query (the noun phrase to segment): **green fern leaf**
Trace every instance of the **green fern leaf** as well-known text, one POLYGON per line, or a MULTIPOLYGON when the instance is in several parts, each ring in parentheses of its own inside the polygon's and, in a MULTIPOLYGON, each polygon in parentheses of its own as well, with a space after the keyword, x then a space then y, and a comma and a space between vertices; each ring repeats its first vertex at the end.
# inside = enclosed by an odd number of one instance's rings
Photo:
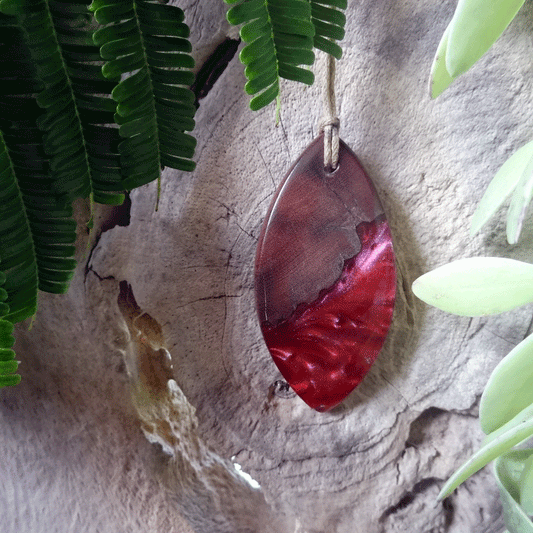
POLYGON ((17 42, 19 48, 25 47, 29 50, 42 88, 37 97, 38 104, 44 111, 38 119, 38 125, 44 133, 44 147, 50 157, 54 180, 53 189, 59 194, 66 194, 71 199, 92 195, 97 203, 122 204, 123 198, 118 149, 119 136, 114 124, 115 104, 109 95, 117 80, 108 80, 101 74, 101 61, 98 48, 90 40, 95 23, 87 9, 88 1, 66 2, 55 0, 3 0, 0 4, 0 10, 16 16, 16 20, 24 32, 24 42, 17 42))
POLYGON ((76 224, 72 218, 73 212, 67 197, 58 197, 50 191, 53 181, 46 172, 46 155, 38 150, 30 156, 32 145, 24 144, 19 137, 9 136, 4 141, 4 136, 0 133, 0 224, 0 270, 6 274, 7 278, 4 288, 8 294, 7 304, 10 309, 5 318, 14 324, 35 314, 37 306, 37 289, 57 293, 66 293, 75 268, 73 243, 76 237, 76 224), (10 151, 7 146, 8 142, 14 148, 10 151))
POLYGON ((255 95, 250 102, 251 110, 257 110, 269 104, 279 96, 281 77, 311 85, 314 81, 313 73, 301 65, 312 65, 314 61, 313 45, 315 34, 315 27, 312 21, 312 5, 306 0, 243 0, 224 0, 232 6, 227 13, 228 21, 234 25, 243 25, 240 30, 241 39, 247 43, 240 54, 240 59, 246 67, 245 74, 248 80, 245 89, 248 94, 255 95))
POLYGON ((35 70, 29 49, 25 47, 21 28, 17 25, 17 19, 0 14, 0 49, 4 62, 1 76, 6 83, 0 83, 0 129, 2 133, 2 172, 0 176, 0 186, 2 190, 0 205, 0 254, 2 258, 0 269, 6 271, 15 266, 8 274, 6 288, 9 294, 8 302, 10 309, 7 319, 14 323, 35 314, 37 289, 58 293, 66 292, 75 264, 73 259, 75 234, 75 223, 72 219, 72 209, 66 196, 58 196, 53 190, 54 182, 49 158, 43 147, 43 135, 36 124, 43 115, 33 95, 43 87, 34 76, 35 70), (15 80, 21 71, 28 77, 28 85, 15 86, 8 81, 15 80), (12 94, 4 94, 7 89, 12 94))
POLYGON ((15 173, 13 162, 8 153, 2 134, 0 133, 0 254, 2 261, 0 268, 6 278, 2 290, 7 295, 3 302, 10 308, 3 318, 13 323, 23 320, 35 313, 37 306, 38 273, 36 255, 28 219, 15 173))
MULTIPOLYGON (((88 9, 88 1, 32 0, 0 0, 0 286, 0 366, 0 387, 15 384, 20 380, 13 350, 13 324, 36 314, 38 289, 58 293, 67 292, 76 264, 74 257, 76 230, 71 203, 73 198, 90 194, 97 202, 119 204, 123 199, 122 190, 143 184, 153 168, 153 147, 158 153, 156 164, 158 178, 161 165, 192 168, 191 158, 195 145, 194 138, 183 133, 194 128, 194 95, 187 87, 193 80, 188 29, 183 23, 183 12, 171 7, 172 19, 166 6, 150 2, 136 2, 136 19, 101 29, 100 37, 112 41, 132 29, 141 30, 142 46, 129 36, 119 44, 111 43, 102 51, 110 60, 104 65, 110 70, 103 76, 100 48, 92 39, 97 23, 88 9), (148 91, 139 90, 134 75, 117 85, 123 73, 133 65, 130 57, 140 51, 148 59, 141 64, 148 74, 144 86, 148 91), (146 133, 152 123, 157 125, 156 144, 147 143, 146 133), (110 94, 115 86, 118 105, 110 94)), ((106 12, 116 17, 120 7, 106 12)))
POLYGON ((345 10, 347 6, 347 0, 310 0, 312 11, 312 21, 315 28, 314 44, 315 48, 319 49, 331 55, 337 59, 340 59, 342 55, 342 50, 340 46, 333 41, 338 40, 343 40, 345 33, 345 29, 346 17, 342 10, 345 10))
POLYGON ((3 318, 9 311, 9 307, 5 302, 8 298, 8 294, 6 290, 2 288, 6 280, 6 275, 0 271, 0 388, 7 386, 14 386, 20 382, 21 376, 16 373, 18 369, 18 361, 15 360, 15 352, 11 349, 15 341, 13 334, 14 325, 3 318))
POLYGON ((194 128, 194 94, 189 88, 195 78, 191 70, 195 62, 190 54, 189 29, 184 22, 184 13, 179 7, 151 1, 94 0, 90 7, 99 23, 106 26, 94 33, 94 42, 100 47, 101 55, 106 61, 102 71, 106 77, 128 76, 113 89, 112 96, 118 104, 115 120, 119 127, 120 136, 124 139, 119 145, 124 188, 131 189, 159 178, 161 166, 167 166, 181 170, 190 171, 196 166, 192 160, 196 144, 195 139, 186 133, 194 128))
MULTIPOLYGON (((75 223, 72 219, 72 209, 65 198, 58 198, 50 191, 53 181, 50 177, 49 161, 42 147, 42 134, 30 118, 40 112, 34 99, 22 95, 0 98, 0 127, 6 132, 5 136, 0 132, 0 259, 0 381, 0 387, 18 384, 21 375, 15 374, 18 366, 13 349, 13 324, 36 314, 38 289, 59 293, 66 292, 75 267, 74 248, 70 243, 75 239, 75 223)), ((0 14, 0 29, 6 29, 6 18, 0 14)), ((9 68, 4 73, 10 74, 9 68)))
POLYGON ((18 369, 18 361, 15 360, 15 353, 11 348, 15 341, 13 334, 14 327, 12 323, 4 319, 0 318, 0 388, 7 386, 13 386, 18 384, 22 377, 16 373, 18 369))
POLYGON ((227 14, 228 21, 234 25, 243 25, 240 31, 241 39, 247 43, 241 52, 240 59, 246 67, 245 74, 248 80, 244 90, 249 94, 256 95, 250 102, 250 107, 256 111, 267 105, 279 96, 281 78, 297 81, 311 85, 314 81, 314 75, 301 65, 312 65, 314 61, 313 47, 322 50, 338 59, 342 56, 342 48, 334 41, 344 39, 346 17, 343 11, 347 6, 347 0, 225 0, 228 4, 233 5, 227 14))

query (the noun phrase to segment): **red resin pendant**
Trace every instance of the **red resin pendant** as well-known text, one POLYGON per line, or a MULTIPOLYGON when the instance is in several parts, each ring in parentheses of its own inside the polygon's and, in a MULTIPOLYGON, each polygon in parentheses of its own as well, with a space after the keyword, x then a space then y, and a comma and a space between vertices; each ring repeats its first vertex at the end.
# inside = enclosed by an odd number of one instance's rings
POLYGON ((323 135, 313 141, 293 166, 277 191, 262 227, 258 245, 255 268, 256 303, 262 332, 267 346, 281 374, 299 396, 311 407, 319 411, 327 411, 343 401, 363 379, 381 350, 391 322, 394 307, 396 279, 395 261, 390 230, 375 189, 353 152, 341 140, 337 170, 331 173, 324 169, 323 135))

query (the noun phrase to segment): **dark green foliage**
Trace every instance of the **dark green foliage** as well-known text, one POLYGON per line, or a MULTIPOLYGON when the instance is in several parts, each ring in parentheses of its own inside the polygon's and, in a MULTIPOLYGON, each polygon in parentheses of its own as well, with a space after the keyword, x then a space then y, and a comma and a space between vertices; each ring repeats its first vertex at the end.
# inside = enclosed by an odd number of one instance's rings
POLYGON ((43 94, 44 83, 39 79, 31 51, 25 44, 24 32, 16 17, 0 14, 0 49, 2 55, 0 94, 0 272, 5 278, 4 289, 7 297, 0 309, 4 320, 13 323, 26 319, 36 313, 38 289, 56 293, 66 292, 75 267, 73 258, 75 234, 75 223, 72 219, 72 209, 68 196, 58 194, 55 189, 58 174, 53 171, 56 160, 46 152, 49 143, 56 140, 44 134, 38 126, 47 116, 37 103, 36 94, 43 94))
POLYGON ((44 148, 49 157, 54 180, 53 189, 60 194, 65 194, 71 199, 93 195, 93 199, 100 203, 120 204, 123 200, 121 176, 117 150, 118 136, 114 122, 115 105, 110 96, 101 96, 111 92, 118 79, 108 80, 101 73, 101 61, 98 48, 90 41, 94 24, 86 1, 68 2, 53 0, 30 0, 12 1, 8 3, 4 0, 0 5, 2 10, 16 16, 17 21, 24 34, 24 43, 31 55, 37 76, 43 88, 37 96, 37 104, 45 111, 38 118, 38 126, 44 134, 44 148))
POLYGON ((0 386, 15 384, 21 378, 14 374, 17 364, 11 349, 13 324, 36 313, 38 289, 59 294, 67 291, 76 265, 73 258, 76 230, 71 203, 75 197, 89 197, 99 203, 122 204, 123 192, 158 178, 163 165, 192 171, 195 139, 183 132, 194 128, 194 95, 188 88, 193 79, 188 28, 181 9, 156 2, 95 2, 96 20, 89 10, 89 1, 31 0, 0 0, 0 276, 5 285, 0 290, 0 386), (107 25, 101 28, 96 19, 107 25))
POLYGON ((241 52, 240 59, 246 67, 245 74, 248 80, 245 89, 248 94, 255 95, 250 102, 251 110, 257 110, 267 105, 278 97, 280 92, 280 78, 297 81, 310 85, 314 82, 314 75, 310 70, 301 66, 313 65, 315 59, 313 47, 320 49, 339 59, 343 51, 334 41, 344 38, 344 26, 346 18, 342 10, 346 8, 346 0, 224 0, 232 6, 227 13, 228 22, 235 25, 242 25, 240 32, 241 38, 248 43, 241 52))
POLYGON ((12 323, 4 319, 0 318, 0 388, 6 386, 13 386, 19 383, 21 378, 20 374, 16 374, 18 367, 18 361, 15 360, 15 352, 10 348, 14 345, 15 340, 12 334, 14 327, 12 323))
MULTIPOLYGON (((228 21, 235 25, 243 24, 240 33, 242 39, 249 44, 243 48, 239 58, 246 66, 245 73, 248 80, 245 89, 248 94, 255 95, 250 104, 251 110, 257 110, 267 105, 278 97, 280 90, 280 78, 295 80, 310 85, 314 80, 313 73, 300 65, 310 65, 314 63, 313 40, 315 32, 311 19, 311 6, 307 0, 245 0, 231 8, 227 14, 228 21)), ((225 0, 229 4, 236 4, 236 0, 225 0)))
POLYGON ((75 239, 75 223, 72 219, 72 209, 66 197, 59 197, 51 191, 50 171, 43 156, 39 162, 39 153, 36 149, 36 160, 25 159, 29 151, 28 146, 18 141, 17 137, 11 138, 12 152, 8 149, 0 132, 0 258, 0 274, 6 278, 3 289, 8 297, 3 302, 10 310, 0 308, 3 318, 13 323, 26 319, 37 311, 37 289, 55 293, 66 292, 75 267, 73 243, 75 239))
POLYGON ((103 70, 104 75, 112 79, 124 75, 128 76, 116 86, 112 93, 113 99, 118 103, 115 117, 123 141, 119 144, 125 189, 131 189, 159 178, 161 165, 189 171, 195 166, 191 159, 196 145, 195 139, 184 132, 194 129, 195 95, 189 88, 195 78, 190 70, 195 64, 190 54, 189 29, 184 22, 184 12, 177 7, 152 1, 95 0, 91 5, 97 22, 107 25, 95 33, 94 42, 100 47, 101 55, 106 61, 103 70))
POLYGON ((21 34, 14 17, 8 17, 0 14, 0 33, 3 69, 2 74, 7 84, 0 84, 0 92, 6 91, 6 85, 11 95, 0 94, 0 129, 5 132, 5 137, 0 133, 0 256, 2 260, 0 264, 4 287, 2 291, 6 296, 2 305, 8 308, 1 310, 3 316, 12 322, 23 320, 35 312, 37 304, 38 273, 36 255, 31 234, 30 222, 23 202, 21 190, 16 175, 16 169, 27 185, 33 174, 36 178, 34 185, 38 186, 49 178, 49 164, 41 145, 41 134, 35 122, 35 113, 38 109, 35 100, 27 91, 41 89, 39 82, 32 82, 32 62, 28 51, 13 46, 21 34), (16 75, 19 70, 27 73, 28 78, 27 83, 17 83, 16 75), (6 146, 7 141, 11 146, 11 156, 6 146))
POLYGON ((346 17, 342 11, 347 8, 347 0, 310 0, 312 13, 312 21, 315 28, 314 46, 338 59, 342 57, 342 50, 339 45, 334 42, 334 40, 342 40, 345 34, 344 29, 346 17))
POLYGON ((22 377, 16 373, 18 367, 18 363, 15 359, 15 352, 10 348, 14 345, 15 340, 12 334, 14 327, 11 322, 3 318, 9 311, 9 307, 6 302, 8 298, 8 294, 3 287, 6 280, 6 275, 0 272, 0 387, 17 385, 22 377))

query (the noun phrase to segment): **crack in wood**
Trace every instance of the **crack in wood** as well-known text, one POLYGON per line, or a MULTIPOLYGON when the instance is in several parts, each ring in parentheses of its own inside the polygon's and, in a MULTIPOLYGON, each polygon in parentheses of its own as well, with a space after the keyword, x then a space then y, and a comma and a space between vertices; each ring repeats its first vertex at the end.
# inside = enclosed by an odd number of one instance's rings
POLYGON ((96 272, 92 266, 87 264, 85 272, 85 280, 86 280, 89 273, 91 273, 97 277, 99 281, 114 280, 115 280, 115 277, 111 275, 107 276, 102 276, 96 272))
POLYGON ((219 294, 221 295, 216 295, 199 298, 185 303, 179 306, 175 307, 175 309, 180 309, 199 302, 204 301, 218 300, 220 299, 237 298, 242 297, 242 294, 235 295, 219 294))
POLYGON ((93 255, 100 242, 102 234, 118 226, 123 227, 129 226, 131 219, 131 211, 132 203, 129 193, 125 191, 125 198, 123 204, 116 206, 112 206, 98 205, 95 211, 96 220, 95 225, 89 235, 89 241, 88 245, 89 251, 85 262, 84 273, 84 280, 86 281, 89 272, 93 272, 100 281, 108 279, 114 279, 113 275, 105 277, 101 276, 95 271, 91 265, 93 255))
MULTIPOLYGON (((414 503, 415 499, 434 485, 439 484, 442 480, 435 477, 428 477, 416 483, 410 491, 406 491, 403 496, 399 499, 397 503, 391 506, 385 510, 379 519, 380 523, 384 521, 389 517, 407 508, 414 503)), ((451 509, 453 513, 453 507, 449 505, 449 509, 451 509)))
POLYGON ((223 42, 218 45, 213 52, 204 63, 196 75, 194 83, 190 86, 196 98, 195 103, 196 107, 199 107, 199 100, 205 98, 214 86, 217 81, 226 69, 228 65, 235 55, 241 40, 226 38, 223 42))

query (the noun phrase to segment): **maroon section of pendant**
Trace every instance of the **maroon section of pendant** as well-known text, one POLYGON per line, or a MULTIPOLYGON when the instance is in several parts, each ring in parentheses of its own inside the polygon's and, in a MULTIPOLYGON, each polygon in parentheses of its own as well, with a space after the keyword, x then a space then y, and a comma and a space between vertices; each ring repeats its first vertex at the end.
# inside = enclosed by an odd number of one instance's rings
POLYGON ((277 191, 263 225, 258 245, 255 269, 256 303, 262 332, 267 346, 282 375, 301 398, 310 406, 319 411, 326 411, 338 404, 360 383, 381 351, 392 319, 395 299, 396 273, 390 230, 374 187, 353 152, 341 141, 338 168, 329 174, 323 165, 323 136, 319 136, 305 151, 293 166, 277 191))

